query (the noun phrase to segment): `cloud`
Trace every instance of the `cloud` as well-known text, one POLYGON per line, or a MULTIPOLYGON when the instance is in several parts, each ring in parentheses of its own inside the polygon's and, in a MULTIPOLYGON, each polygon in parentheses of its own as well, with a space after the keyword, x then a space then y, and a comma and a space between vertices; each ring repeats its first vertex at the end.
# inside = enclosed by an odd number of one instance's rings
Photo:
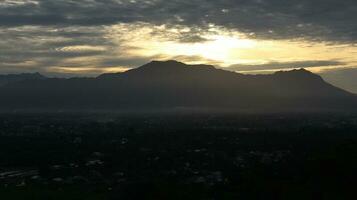
MULTIPOLYGON (((71 59, 85 57, 96 57, 107 53, 113 45, 103 37, 103 33, 92 27, 58 27, 36 26, 21 26, 23 27, 4 28, 0 30, 0 36, 2 39, 0 42, 0 48, 2 51, 0 55, 0 66, 2 72, 6 68, 17 68, 18 71, 24 70, 28 70, 29 67, 27 63, 31 61, 38 70, 39 71, 45 70, 45 68, 53 65, 61 65, 71 59)), ((93 60, 88 59, 88 62, 93 60)), ((84 61, 82 64, 86 64, 84 61)))
POLYGON ((55 68, 57 75, 60 71, 64 72, 68 69, 74 73, 86 75, 91 75, 96 72, 103 72, 107 69, 111 71, 115 71, 114 69, 128 68, 140 65, 150 61, 151 57, 143 57, 139 55, 130 55, 124 52, 131 48, 124 46, 119 46, 104 36, 107 34, 105 30, 94 27, 79 26, 75 27, 64 27, 32 26, 24 26, 20 27, 9 27, 0 29, 0 47, 1 51, 0 58, 0 73, 16 73, 37 71, 46 74, 51 74, 55 68), (95 67, 99 70, 84 70, 95 67), (77 68, 84 68, 82 70, 77 68))
POLYGON ((6 0, 0 7, 0 26, 13 26, 33 25, 52 26, 56 25, 65 26, 92 26, 113 25, 119 23, 129 23, 142 22, 160 25, 164 24, 171 25, 182 25, 190 27, 199 27, 203 29, 209 29, 209 25, 213 24, 247 33, 252 37, 276 39, 286 39, 303 38, 313 40, 321 40, 333 42, 357 42, 357 25, 354 21, 357 17, 357 2, 353 0, 268 0, 221 0, 217 1, 207 0, 138 0, 134 1, 126 0, 81 0, 77 1, 69 0, 60 0, 12 1, 6 0))
POLYGON ((310 61, 304 61, 284 62, 272 62, 264 64, 250 65, 239 64, 228 66, 230 67, 226 67, 223 69, 234 71, 249 71, 270 70, 288 69, 295 68, 311 68, 316 67, 337 66, 341 66, 346 65, 346 63, 338 61, 330 60, 314 60, 310 61))
MULTIPOLYGON (((352 46, 356 44, 357 38, 357 1, 352 0, 215 0, 77 0, 4 0, 0 2, 0 73, 30 71, 48 72, 55 67, 62 69, 68 67, 84 68, 94 67, 111 69, 116 67, 121 68, 129 68, 139 66, 153 59, 167 58, 189 62, 204 62, 219 65, 221 61, 211 60, 194 55, 172 55, 168 58, 169 55, 133 54, 135 48, 147 48, 145 53, 150 51, 147 46, 134 44, 139 36, 153 38, 160 43, 167 41, 184 44, 192 44, 210 42, 208 38, 203 36, 209 34, 222 34, 218 31, 241 33, 250 38, 274 40, 294 40, 301 39, 326 43, 343 43, 352 46), (148 31, 141 34, 142 28, 148 31), (117 31, 110 33, 110 29, 117 31)), ((275 62, 254 67, 261 69, 278 67, 283 68, 293 65, 297 67, 305 67, 343 65, 343 62, 328 61, 317 61, 286 63, 275 62)), ((237 65, 232 67, 252 69, 252 66, 237 65)), ((152 54, 159 54, 163 52, 159 51, 152 54)))

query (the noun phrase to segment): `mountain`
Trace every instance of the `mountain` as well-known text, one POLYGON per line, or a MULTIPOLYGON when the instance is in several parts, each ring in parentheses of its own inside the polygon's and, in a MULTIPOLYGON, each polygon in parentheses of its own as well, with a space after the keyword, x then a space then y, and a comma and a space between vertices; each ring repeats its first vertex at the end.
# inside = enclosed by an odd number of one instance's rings
POLYGON ((10 83, 19 82, 23 81, 32 80, 44 79, 47 77, 45 77, 39 73, 24 73, 22 74, 16 74, 0 75, 0 86, 3 86, 10 83))
POLYGON ((0 110, 31 110, 35 109, 48 110, 120 110, 171 109, 175 108, 221 110, 273 112, 286 111, 328 111, 333 110, 346 111, 356 107, 356 96, 327 83, 319 76, 303 69, 276 73, 269 75, 245 75, 216 68, 209 65, 188 65, 175 61, 168 61, 162 62, 154 61, 123 73, 109 74, 104 74, 94 78, 50 79, 38 79, 16 82, 0 87, 0 110))

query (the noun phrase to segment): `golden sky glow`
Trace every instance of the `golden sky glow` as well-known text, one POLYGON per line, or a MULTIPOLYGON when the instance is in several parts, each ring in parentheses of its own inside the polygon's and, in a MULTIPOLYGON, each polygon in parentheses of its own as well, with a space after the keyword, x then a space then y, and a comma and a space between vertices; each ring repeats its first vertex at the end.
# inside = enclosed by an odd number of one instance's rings
MULTIPOLYGON (((192 64, 204 63, 214 65, 218 67, 229 67, 235 65, 263 65, 271 63, 283 63, 292 64, 291 68, 300 66, 293 66, 293 62, 316 61, 337 61, 335 65, 315 66, 303 66, 311 71, 316 72, 340 68, 355 68, 357 64, 357 46, 353 44, 335 44, 324 42, 314 42, 303 39, 270 40, 257 39, 253 35, 247 35, 233 30, 211 24, 209 29, 203 29, 177 25, 154 25, 146 23, 122 23, 114 25, 102 27, 99 41, 92 44, 81 44, 81 42, 73 42, 73 38, 46 36, 41 35, 36 38, 32 38, 35 44, 29 43, 25 38, 18 40, 23 46, 34 48, 25 51, 43 55, 43 57, 34 57, 15 62, 0 61, 4 65, 14 68, 31 69, 37 66, 43 66, 47 73, 60 73, 78 75, 94 75, 111 72, 121 72, 131 68, 139 66, 153 60, 166 60, 173 59, 192 64), (53 43, 55 47, 41 51, 36 50, 36 46, 47 46, 53 43), (48 54, 57 58, 55 60, 51 58, 46 59, 48 54)), ((248 70, 245 66, 245 70, 236 70, 245 73, 270 73, 280 69, 276 68, 272 69, 268 68, 257 70, 248 70)), ((10 29, 15 34, 25 32, 34 32, 39 28, 30 26, 10 29)), ((49 35, 58 33, 65 30, 49 28, 45 30, 49 35)), ((6 50, 16 52, 20 50, 10 46, 6 50)), ((282 69, 289 69, 289 65, 281 68, 282 69)))
MULTIPOLYGON (((159 26, 146 23, 136 23, 128 24, 122 23, 117 25, 103 26, 99 45, 73 43, 67 38, 62 37, 42 36, 36 40, 36 45, 27 44, 27 46, 46 45, 59 43, 68 44, 46 50, 44 53, 59 56, 55 63, 52 59, 46 60, 46 56, 17 62, 11 62, 1 61, 9 67, 17 67, 29 70, 37 66, 46 66, 45 70, 50 73, 81 75, 90 75, 94 76, 102 73, 121 72, 141 65, 152 60, 166 60, 173 59, 192 64, 204 63, 214 65, 218 67, 228 67, 236 65, 263 65, 271 63, 289 63, 309 61, 337 61, 336 65, 304 67, 314 72, 341 68, 355 68, 357 64, 357 46, 353 44, 333 44, 325 42, 313 42, 302 39, 286 40, 271 40, 255 39, 253 35, 246 35, 239 32, 211 24, 209 29, 191 28, 179 25, 171 26, 163 25, 159 26), (186 41, 187 38, 193 39, 186 41)), ((281 68, 253 70, 236 70, 243 73, 271 73, 278 70, 286 70, 291 68, 285 66, 281 68)), ((35 32, 37 27, 24 27, 22 28, 12 28, 14 32, 35 32)), ((56 33, 62 31, 58 29, 45 29, 50 33, 56 33)), ((28 40, 21 41, 22 44, 28 40)))
MULTIPOLYGON (((293 41, 289 40, 264 40, 250 39, 242 34, 218 27, 212 26, 210 31, 203 33, 199 36, 206 40, 197 42, 181 42, 176 40, 179 35, 189 31, 184 27, 169 28, 164 26, 148 26, 144 24, 131 25, 129 26, 122 24, 107 28, 107 37, 117 44, 117 56, 129 56, 127 55, 163 59, 175 59, 190 63, 203 63, 217 65, 224 67, 236 64, 247 64, 251 65, 262 64, 273 62, 295 62, 309 60, 337 60, 347 64, 343 66, 325 66, 310 68, 310 70, 317 72, 325 69, 329 69, 339 67, 350 67, 357 66, 357 61, 355 55, 357 48, 351 45, 336 45, 319 42, 311 42, 299 39, 293 41), (123 36, 123 32, 131 33, 123 36), (162 34, 155 34, 160 31, 162 34), (120 54, 125 51, 125 55, 120 54)), ((275 70, 265 69, 268 71, 277 71, 275 70)))

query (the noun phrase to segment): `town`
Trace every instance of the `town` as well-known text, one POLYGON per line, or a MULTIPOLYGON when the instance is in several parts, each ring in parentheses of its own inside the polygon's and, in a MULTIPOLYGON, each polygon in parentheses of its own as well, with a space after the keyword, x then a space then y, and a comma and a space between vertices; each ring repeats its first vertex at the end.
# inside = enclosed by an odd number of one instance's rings
POLYGON ((353 193, 353 186, 357 179, 357 155, 357 116, 352 114, 291 114, 287 115, 279 114, 172 114, 94 114, 90 115, 72 114, 0 114, 0 196, 15 199, 184 199, 286 199, 317 198, 332 199, 353 193))

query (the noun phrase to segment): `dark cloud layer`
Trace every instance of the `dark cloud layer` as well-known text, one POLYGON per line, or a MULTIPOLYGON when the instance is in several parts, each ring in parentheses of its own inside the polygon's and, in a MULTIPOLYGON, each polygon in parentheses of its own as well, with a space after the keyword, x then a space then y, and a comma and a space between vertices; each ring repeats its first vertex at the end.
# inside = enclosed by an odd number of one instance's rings
POLYGON ((89 26, 110 25, 118 23, 146 22, 154 24, 178 24, 206 28, 212 23, 221 26, 238 30, 242 32, 249 33, 252 37, 281 39, 304 38, 314 40, 324 40, 334 42, 357 42, 357 25, 354 21, 357 17, 357 1, 353 0, 232 0, 138 0, 134 1, 122 0, 48 0, 37 0, 26 3, 0 7, 0 26, 15 26, 32 25, 51 26, 55 25, 66 26, 89 26))
POLYGON ((57 28, 42 26, 26 26, 22 27, 17 27, 0 29, 0 35, 1 39, 0 44, 0 63, 1 71, 3 72, 10 71, 4 69, 11 69, 11 71, 20 70, 28 70, 31 68, 36 69, 41 72, 44 68, 55 65, 59 65, 67 59, 84 57, 89 56, 97 56, 104 55, 106 52, 99 49, 91 49, 77 50, 65 49, 69 46, 100 46, 109 47, 113 45, 101 36, 104 34, 96 28, 83 27, 57 27, 57 28), (27 66, 28 61, 32 63, 31 66, 27 66))

